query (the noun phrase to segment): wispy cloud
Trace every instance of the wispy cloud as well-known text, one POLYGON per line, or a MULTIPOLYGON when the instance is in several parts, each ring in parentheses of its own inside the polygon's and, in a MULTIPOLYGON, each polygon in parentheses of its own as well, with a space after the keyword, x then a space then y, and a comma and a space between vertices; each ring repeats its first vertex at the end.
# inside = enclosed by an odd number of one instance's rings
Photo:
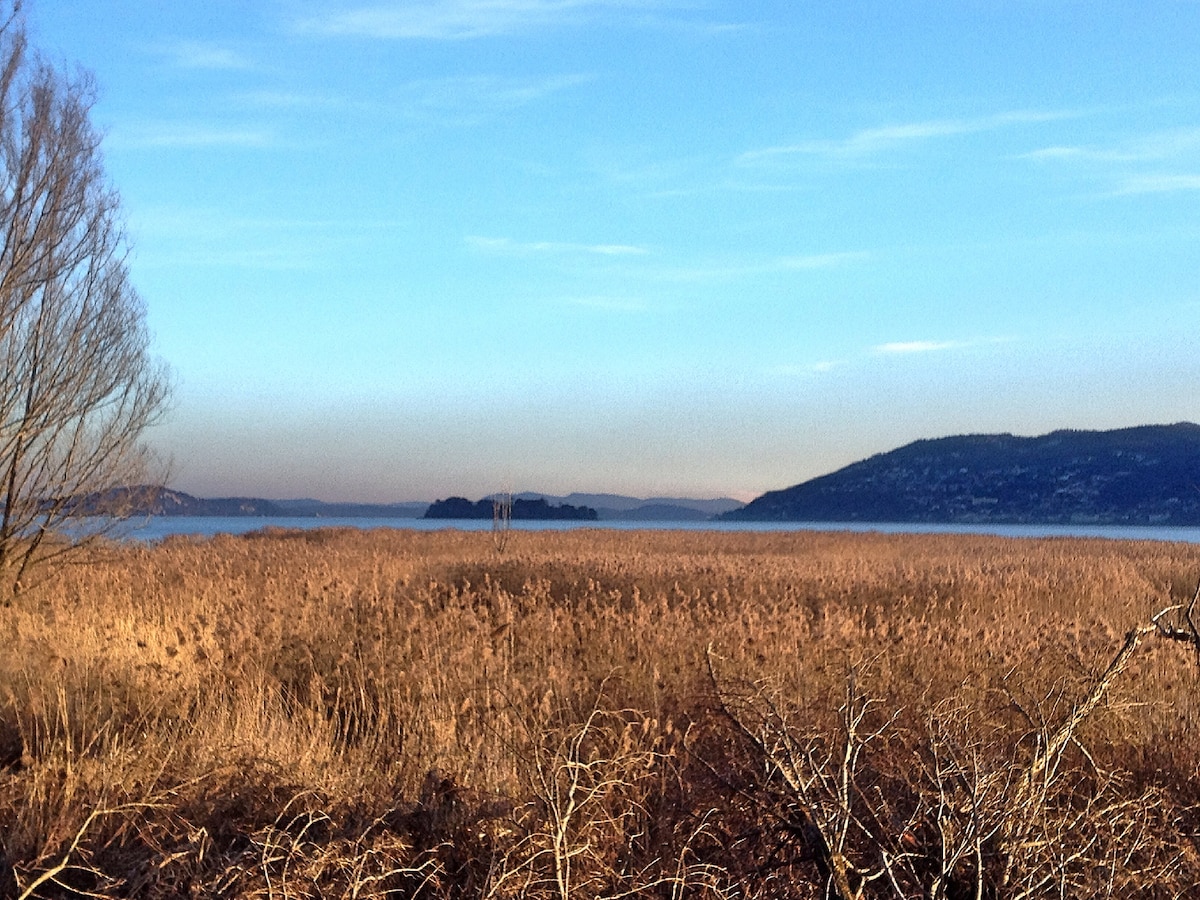
POLYGON ((407 222, 385 219, 337 218, 305 218, 237 215, 218 208, 161 206, 142 209, 129 223, 137 239, 138 265, 161 268, 196 267, 226 267, 267 270, 319 270, 341 253, 359 254, 358 248, 379 240, 380 236, 408 226, 407 222))
POLYGON ((907 341, 903 342, 890 342, 878 345, 872 348, 873 354, 886 355, 896 355, 928 353, 955 349, 965 346, 963 342, 951 341, 907 341))
POLYGON ((568 305, 587 309, 610 312, 639 313, 647 311, 647 306, 644 301, 626 297, 602 295, 567 297, 563 302, 568 305))
MULTIPOLYGON (((418 0, 414 2, 376 3, 310 17, 297 23, 296 28, 303 32, 332 36, 349 36, 388 39, 464 40, 515 34, 552 27, 589 25, 606 16, 618 16, 624 21, 649 24, 663 24, 663 11, 693 9, 694 4, 656 0, 418 0)), ((688 25, 723 31, 738 26, 688 21, 688 25)))
POLYGON ((174 270, 185 268, 238 269, 264 271, 311 271, 321 267, 311 252, 303 252, 296 248, 239 249, 221 247, 217 248, 195 248, 154 253, 139 259, 139 265, 155 268, 174 270))
POLYGON ((248 106, 282 110, 302 110, 344 107, 351 104, 342 98, 327 93, 268 90, 252 90, 241 92, 235 95, 238 101, 248 106))
POLYGON ((740 155, 737 160, 740 164, 754 164, 793 156, 814 156, 845 159, 867 157, 916 143, 1012 127, 1058 120, 1076 115, 1070 112, 1012 111, 974 118, 931 120, 887 125, 861 130, 845 138, 833 139, 807 140, 748 151, 740 155))
POLYGON ((1140 136, 1109 146, 1081 145, 1058 145, 1042 148, 1023 154, 1019 158, 1040 162, 1117 163, 1159 163, 1191 158, 1200 153, 1200 128, 1191 127, 1164 130, 1140 136))
POLYGON ((1018 158, 1036 161, 1067 161, 1083 159, 1089 156, 1088 151, 1083 148, 1075 146, 1050 146, 1019 155, 1018 158))
POLYGON ((1200 190, 1200 132, 1200 126, 1159 131, 1135 137, 1107 146, 1085 145, 1058 145, 1043 148, 1024 154, 1021 158, 1045 165, 1075 166, 1094 177, 1108 182, 1110 188, 1103 196, 1116 197, 1134 195, 1188 192, 1200 190))
POLYGON ((872 356, 895 356, 925 354, 1011 343, 1014 338, 1006 336, 993 336, 959 340, 922 340, 887 342, 871 347, 868 354, 872 356))
POLYGON ((178 42, 158 45, 152 48, 153 52, 166 59, 170 64, 179 68, 205 70, 241 70, 253 68, 253 63, 242 54, 226 46, 210 43, 194 41, 180 41, 178 42))
POLYGON ((648 254, 647 248, 633 245, 604 243, 590 244, 548 241, 530 242, 518 242, 508 238, 499 238, 476 236, 468 236, 466 240, 468 244, 479 251, 499 255, 522 256, 541 254, 582 254, 602 256, 634 256, 648 254))
POLYGON ((142 123, 115 128, 106 140, 106 146, 119 149, 154 149, 213 148, 217 147, 254 149, 271 146, 274 142, 273 134, 265 129, 226 127, 195 123, 142 123))
POLYGON ((472 124, 537 102, 593 81, 596 77, 588 73, 565 73, 531 77, 510 77, 495 75, 456 76, 416 79, 398 84, 388 92, 375 93, 368 97, 356 97, 321 91, 248 90, 237 93, 235 98, 246 107, 284 111, 329 110, 380 116, 396 114, 420 121, 434 121, 444 124, 472 124))
POLYGON ((842 265, 849 262, 860 261, 866 258, 868 254, 860 251, 853 252, 842 252, 779 257, 776 261, 777 267, 784 270, 799 270, 822 269, 842 265))
POLYGON ((693 285, 729 283, 740 280, 830 269, 855 263, 868 258, 869 254, 860 251, 789 255, 749 260, 700 261, 690 264, 673 263, 664 260, 661 251, 645 246, 616 243, 587 243, 552 241, 522 242, 503 237, 467 236, 466 243, 478 252, 496 256, 529 258, 539 256, 549 258, 568 259, 577 264, 588 258, 594 265, 607 258, 614 264, 623 263, 625 275, 644 283, 679 285, 693 285))
POLYGON ((662 280, 684 282, 728 281, 790 272, 820 270, 842 266, 870 258, 868 253, 860 251, 784 256, 746 263, 712 264, 667 268, 658 273, 662 280))
POLYGON ((593 76, 581 72, 533 78, 522 78, 487 75, 414 80, 401 86, 395 99, 408 113, 419 115, 444 115, 473 117, 508 111, 533 103, 560 92, 568 90, 593 80, 593 76))
POLYGON ((143 228, 148 227, 158 235, 186 240, 226 237, 235 232, 241 234, 300 233, 321 234, 321 240, 327 241, 337 235, 385 232, 412 225, 405 220, 349 218, 308 218, 257 216, 232 216, 218 208, 159 206, 144 209, 139 213, 138 224, 143 228))
POLYGON ((823 375, 845 365, 845 361, 823 360, 813 363, 785 363, 769 367, 766 371, 769 375, 788 378, 823 375))
POLYGON ((985 337, 965 340, 919 340, 886 342, 869 347, 843 358, 819 360, 815 362, 791 363, 775 366, 769 371, 782 376, 815 376, 842 370, 859 368, 881 358, 894 357, 916 356, 1011 343, 1014 339, 1010 337, 985 337))
POLYGON ((1200 191, 1200 174, 1148 174, 1132 176, 1124 179, 1114 193, 1120 195, 1155 194, 1200 191))

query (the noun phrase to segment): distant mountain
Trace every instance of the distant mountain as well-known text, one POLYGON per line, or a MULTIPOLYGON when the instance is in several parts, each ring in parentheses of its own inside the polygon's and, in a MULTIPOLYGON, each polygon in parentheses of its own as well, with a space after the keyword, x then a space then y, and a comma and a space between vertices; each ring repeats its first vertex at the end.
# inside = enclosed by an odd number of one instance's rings
POLYGON ((690 522, 711 520, 713 516, 697 508, 669 503, 649 502, 633 509, 620 512, 606 509, 600 516, 601 519, 652 522, 690 522))
MULTIPOLYGON (((168 488, 137 487, 116 491, 123 507, 133 506, 136 514, 168 516, 225 516, 360 518, 422 518, 432 505, 425 502, 407 502, 384 504, 325 502, 309 498, 280 500, 240 497, 206 499, 168 488)), ((562 497, 529 492, 515 495, 515 500, 542 501, 553 507, 587 507, 600 520, 661 521, 701 521, 741 507, 741 502, 730 498, 708 499, 657 498, 645 499, 612 494, 591 494, 575 493, 562 497)), ((95 497, 80 501, 97 506, 112 499, 95 497)), ((490 498, 486 500, 487 518, 491 516, 490 498)), ((530 513, 528 517, 537 517, 538 513, 530 513)))
POLYGON ((417 518, 424 514, 429 504, 423 503, 371 504, 329 503, 309 499, 297 500, 269 500, 258 498, 198 498, 186 493, 167 488, 136 488, 127 490, 137 492, 136 513, 142 515, 175 516, 342 517, 417 518))
MULTIPOLYGON (((543 498, 530 499, 519 497, 513 500, 511 511, 511 520, 564 520, 593 521, 598 518, 596 511, 590 507, 565 504, 551 505, 543 498)), ((494 515, 494 506, 492 498, 484 498, 474 503, 462 497, 451 497, 444 500, 438 500, 431 504, 424 515, 424 519, 492 519, 494 515)))
POLYGON ((146 515, 176 516, 281 516, 289 514, 272 501, 258 498, 243 498, 239 497, 207 499, 198 498, 183 492, 167 489, 140 488, 142 500, 138 505, 136 513, 146 515))
POLYGON ((833 473, 781 490, 770 492, 723 516, 729 520, 961 523, 995 523, 1141 525, 1200 525, 1200 424, 1182 423, 1104 431, 1058 431, 1038 437, 1018 437, 1010 434, 957 436, 921 441, 860 461, 833 473))
POLYGON ((715 517, 743 506, 740 501, 730 498, 702 499, 658 497, 645 498, 603 493, 574 493, 564 496, 555 496, 529 492, 514 495, 519 498, 533 499, 541 497, 552 503, 589 506, 597 510, 599 520, 684 521, 702 520, 715 517))

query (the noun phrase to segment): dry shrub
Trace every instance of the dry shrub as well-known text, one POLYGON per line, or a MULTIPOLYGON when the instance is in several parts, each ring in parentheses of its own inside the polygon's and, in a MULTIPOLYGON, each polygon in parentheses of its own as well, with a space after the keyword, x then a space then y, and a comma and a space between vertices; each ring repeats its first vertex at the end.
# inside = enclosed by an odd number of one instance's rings
POLYGON ((865 671, 855 777, 862 795, 848 806, 871 830, 847 828, 844 858, 874 872, 887 852, 900 889, 1002 897, 1105 890, 1152 897, 1185 895, 1200 882, 1195 838, 1200 781, 1200 675, 1186 647, 1149 638, 1064 750, 1039 816, 1018 817, 1015 785, 1043 741, 1100 678, 1129 628, 1195 589, 1200 547, 1160 543, 865 534, 564 531, 514 534, 501 556, 487 533, 324 530, 313 532, 266 531, 243 537, 173 538, 152 547, 112 544, 89 566, 68 569, 0 615, 0 809, 1 897, 38 896, 396 896, 400 897, 819 896, 830 876, 797 812, 803 805, 772 754, 790 746, 794 777, 827 770, 846 754, 848 671, 865 671), (712 643, 726 698, 739 691, 755 742, 722 711, 705 656, 712 643), (1032 821, 1036 835, 997 822, 1032 821))
MULTIPOLYGON (((936 705, 920 728, 864 690, 861 669, 849 672, 835 726, 819 730, 767 685, 730 687, 721 683, 714 666, 710 671, 723 713, 746 740, 751 760, 766 767, 748 774, 740 794, 750 799, 755 821, 774 821, 784 841, 773 850, 778 866, 788 868, 789 884, 808 882, 812 890, 840 900, 856 898, 961 897, 1121 896, 1151 887, 1174 891, 1194 876, 1184 863, 1195 850, 1181 830, 1181 811, 1162 787, 1135 789, 1125 773, 1100 767, 1076 732, 1087 713, 1087 701, 1063 709, 1058 696, 1029 710, 1009 696, 1007 705, 991 709, 953 699, 936 705), (1024 721, 1012 722, 1013 707, 1024 721)), ((1103 680, 1093 687, 1092 695, 1107 689, 1103 680)))

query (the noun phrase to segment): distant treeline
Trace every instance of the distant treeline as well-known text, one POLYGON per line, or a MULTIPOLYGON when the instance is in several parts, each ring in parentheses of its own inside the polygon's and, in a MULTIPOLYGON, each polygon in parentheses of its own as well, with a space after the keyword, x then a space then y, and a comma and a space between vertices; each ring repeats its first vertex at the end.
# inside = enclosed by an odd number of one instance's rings
MULTIPOLYGON (((598 519, 598 512, 591 507, 566 504, 551 505, 544 498, 530 499, 517 498, 512 503, 511 518, 515 520, 578 520, 593 521, 598 519)), ((433 502, 423 516, 427 519, 489 519, 493 517, 493 502, 491 498, 485 498, 474 503, 462 497, 452 497, 433 502)))
POLYGON ((415 502, 384 504, 354 503, 328 503, 312 499, 272 500, 250 497, 198 498, 181 491, 153 485, 127 486, 66 500, 75 514, 86 516, 107 516, 272 517, 419 518, 424 512, 428 504, 415 502))

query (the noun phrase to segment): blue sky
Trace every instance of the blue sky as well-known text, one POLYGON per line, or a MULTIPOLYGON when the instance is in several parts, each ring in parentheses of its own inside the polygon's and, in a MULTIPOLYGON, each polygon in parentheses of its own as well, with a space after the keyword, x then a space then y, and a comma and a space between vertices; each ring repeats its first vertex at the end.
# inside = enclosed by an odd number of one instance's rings
POLYGON ((134 280, 146 300, 157 353, 174 368, 174 409, 149 439, 174 462, 174 486, 198 494, 392 501, 529 489, 752 498, 916 439, 956 433, 1101 428, 1200 419, 1200 2, 1021 0, 823 3, 642 0, 278 0, 175 3, 164 0, 34 0, 27 15, 34 43, 51 58, 94 73, 107 170, 124 201, 134 280))

